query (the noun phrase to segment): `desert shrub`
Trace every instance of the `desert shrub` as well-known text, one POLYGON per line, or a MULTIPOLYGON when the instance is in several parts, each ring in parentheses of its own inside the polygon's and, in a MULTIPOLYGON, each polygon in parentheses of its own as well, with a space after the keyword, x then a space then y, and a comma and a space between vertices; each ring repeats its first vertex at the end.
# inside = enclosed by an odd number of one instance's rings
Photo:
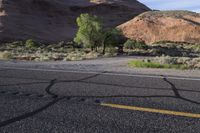
POLYGON ((133 49, 133 47, 132 46, 137 42, 134 40, 127 40, 124 44, 124 48, 129 49, 133 49))
POLYGON ((83 45, 82 44, 78 44, 73 41, 70 41, 66 43, 66 47, 69 48, 83 48, 83 45))
POLYGON ((59 47, 64 47, 65 43, 64 41, 60 41, 58 44, 59 47))
POLYGON ((148 49, 148 47, 144 41, 138 41, 137 40, 136 45, 137 43, 136 48, 141 49, 148 49))
POLYGON ((48 56, 41 56, 40 59, 40 61, 50 61, 52 59, 48 56))
POLYGON ((148 47, 145 43, 144 41, 140 41, 132 40, 128 39, 124 44, 124 47, 127 49, 147 49, 148 47))
POLYGON ((117 50, 115 47, 108 47, 105 52, 106 53, 108 53, 112 56, 116 55, 118 51, 117 50))
POLYGON ((164 44, 159 45, 164 48, 171 49, 177 49, 177 47, 178 45, 180 49, 181 47, 180 46, 182 45, 179 44, 171 43, 168 43, 164 44))
POLYGON ((22 41, 15 41, 13 42, 5 45, 12 47, 10 48, 15 48, 21 46, 23 46, 24 45, 22 41))
POLYGON ((162 64, 177 64, 177 58, 168 56, 161 55, 163 56, 157 57, 156 57, 153 59, 154 61, 159 63, 162 64))
POLYGON ((177 59, 177 63, 180 64, 188 64, 188 62, 192 59, 188 57, 178 57, 177 59))
POLYGON ((13 57, 12 53, 8 51, 3 51, 5 52, 0 52, 0 59, 9 59, 13 58, 13 57))
POLYGON ((187 67, 187 68, 194 69, 200 69, 200 57, 195 58, 185 57, 176 57, 164 56, 160 56, 162 57, 157 57, 150 59, 150 62, 155 62, 161 64, 177 65, 183 65, 187 67))
POLYGON ((200 57, 196 58, 193 58, 187 62, 188 66, 191 68, 195 68, 200 69, 200 57))
POLYGON ((162 55, 162 51, 159 49, 151 48, 153 49, 149 49, 148 51, 150 55, 155 55, 153 56, 157 55, 156 56, 162 55))
POLYGON ((42 57, 38 57, 33 60, 35 61, 50 61, 50 58, 46 56, 40 56, 42 57))
POLYGON ((85 59, 83 58, 85 55, 85 53, 80 51, 76 51, 69 53, 65 59, 66 60, 71 61, 75 61, 81 60, 85 59))
POLYGON ((53 53, 49 52, 41 52, 43 53, 37 52, 37 54, 36 52, 34 56, 36 57, 35 60, 36 61, 49 61, 53 59, 53 53))
POLYGON ((114 56, 110 53, 108 53, 106 52, 106 53, 102 56, 107 58, 108 57, 112 57, 114 56))
POLYGON ((200 44, 196 44, 192 46, 191 49, 195 52, 200 52, 200 44))
POLYGON ((152 44, 163 44, 170 43, 174 43, 172 41, 166 40, 163 40, 155 42, 152 44))
POLYGON ((83 58, 88 59, 93 59, 97 58, 100 54, 96 52, 92 52, 94 51, 90 52, 84 55, 86 56, 83 58))
POLYGON ((28 48, 35 48, 39 46, 39 44, 33 40, 32 39, 28 39, 27 41, 26 39, 25 46, 28 48))

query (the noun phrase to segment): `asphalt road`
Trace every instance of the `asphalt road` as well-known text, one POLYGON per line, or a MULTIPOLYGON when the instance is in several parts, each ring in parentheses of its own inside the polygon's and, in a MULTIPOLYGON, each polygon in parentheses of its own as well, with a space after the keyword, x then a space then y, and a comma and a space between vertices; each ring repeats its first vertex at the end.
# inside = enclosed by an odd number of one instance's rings
POLYGON ((119 133, 152 133, 156 132, 163 133, 196 133, 200 131, 200 79, 192 78, 190 79, 178 77, 169 77, 165 76, 131 75, 102 72, 83 72, 55 71, 29 70, 5 68, 0 68, 0 133, 119 133))

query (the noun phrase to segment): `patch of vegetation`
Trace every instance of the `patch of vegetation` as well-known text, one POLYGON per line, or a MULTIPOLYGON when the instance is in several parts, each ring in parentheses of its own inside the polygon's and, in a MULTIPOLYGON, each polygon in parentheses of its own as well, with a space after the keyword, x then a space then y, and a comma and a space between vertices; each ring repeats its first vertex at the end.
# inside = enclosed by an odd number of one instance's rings
POLYGON ((184 43, 178 42, 180 43, 174 42, 175 43, 171 42, 173 43, 168 43, 154 44, 152 47, 155 49, 159 49, 160 52, 165 55, 173 56, 188 57, 199 57, 200 55, 200 44, 192 44, 184 43))
POLYGON ((188 45, 193 43, 183 42, 179 42, 166 40, 161 40, 163 41, 159 41, 152 43, 155 44, 169 44, 167 45, 173 44, 180 45, 184 44, 188 44, 188 45))
MULTIPOLYGON (((173 65, 177 65, 186 64, 190 68, 200 68, 200 59, 199 61, 200 53, 200 44, 190 44, 182 42, 161 41, 156 43, 152 45, 146 45, 144 41, 128 40, 123 37, 120 31, 114 28, 105 29, 100 19, 96 16, 91 15, 87 14, 81 14, 77 19, 77 24, 79 28, 76 36, 73 41, 68 42, 62 41, 57 43, 51 44, 45 44, 38 42, 34 41, 33 39, 29 39, 24 41, 17 41, 9 43, 5 43, 0 45, 0 59, 7 59, 32 60, 38 61, 61 60, 77 60, 92 59, 100 57, 108 57, 115 56, 122 53, 125 55, 154 56, 160 56, 155 58, 150 62, 152 63, 156 63, 166 66, 166 64, 173 65), (183 56, 185 58, 179 58, 183 56)), ((150 65, 156 65, 152 64, 150 65)))
POLYGON ((143 13, 138 16, 141 18, 149 18, 153 16, 154 17, 169 17, 182 18, 182 16, 188 15, 190 16, 199 17, 200 15, 197 13, 185 10, 170 10, 168 11, 150 11, 143 13))
POLYGON ((85 48, 91 48, 91 51, 95 50, 97 52, 100 47, 102 47, 102 54, 105 54, 106 47, 113 47, 117 46, 121 33, 119 30, 115 29, 104 29, 101 20, 96 16, 95 15, 93 16, 86 13, 87 14, 81 14, 77 19, 77 24, 79 28, 75 38, 74 37, 74 42, 75 42, 80 45, 81 45, 85 48))
POLYGON ((26 40, 25 45, 27 48, 35 48, 39 47, 39 44, 35 41, 31 39, 27 39, 29 40, 26 40))
POLYGON ((190 44, 182 42, 176 42, 162 41, 155 44, 149 45, 148 44, 148 48, 138 49, 130 49, 130 44, 129 47, 124 47, 124 52, 128 55, 134 55, 151 56, 163 56, 161 55, 176 57, 200 57, 200 44, 190 44))
POLYGON ((135 61, 131 61, 127 64, 131 67, 144 68, 157 68, 172 69, 186 69, 187 67, 186 65, 180 64, 162 64, 155 62, 147 62, 139 60, 133 60, 135 61))
POLYGON ((102 38, 102 47, 103 49, 102 54, 105 54, 106 48, 106 47, 110 47, 108 48, 111 49, 113 48, 114 51, 116 46, 117 47, 119 48, 120 47, 120 43, 124 42, 123 41, 123 37, 121 31, 117 29, 111 29, 113 28, 104 30, 102 38))
POLYGON ((0 52, 0 59, 4 59, 2 60, 7 59, 12 59, 13 57, 12 53, 8 51, 3 51, 5 52, 0 52))
POLYGON ((163 56, 159 56, 161 57, 156 57, 151 59, 152 62, 156 62, 162 64, 183 64, 187 66, 187 68, 194 69, 200 69, 200 57, 195 58, 185 57, 177 57, 163 56))
POLYGON ((148 47, 145 43, 144 41, 139 41, 128 39, 124 44, 124 48, 129 49, 144 49, 144 50, 148 49, 148 47))
POLYGON ((148 58, 150 59, 138 60, 129 62, 130 66, 132 66, 144 68, 168 68, 185 69, 200 69, 200 57, 195 58, 185 57, 178 57, 162 56, 157 56, 159 57, 148 58))
POLYGON ((81 14, 77 19, 77 24, 79 28, 75 38, 74 39, 75 42, 80 45, 82 44, 85 48, 91 48, 92 52, 95 48, 97 51, 97 48, 101 45, 100 40, 101 40, 102 24, 100 19, 96 16, 92 16, 88 14, 81 14))

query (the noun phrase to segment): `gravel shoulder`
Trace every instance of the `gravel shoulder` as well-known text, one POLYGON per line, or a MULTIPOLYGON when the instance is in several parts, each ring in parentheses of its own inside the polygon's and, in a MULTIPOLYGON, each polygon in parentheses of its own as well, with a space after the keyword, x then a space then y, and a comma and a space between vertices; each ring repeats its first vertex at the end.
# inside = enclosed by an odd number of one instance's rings
POLYGON ((103 58, 91 60, 77 61, 56 61, 44 62, 24 61, 18 61, 14 60, 6 61, 0 61, 0 69, 5 68, 9 68, 14 69, 12 68, 19 69, 42 69, 47 70, 45 69, 56 70, 76 71, 87 72, 103 72, 118 73, 135 74, 156 75, 174 76, 187 77, 193 77, 200 78, 200 70, 185 70, 165 69, 159 69, 133 68, 129 68, 127 65, 128 61, 135 59, 141 59, 145 57, 129 56, 131 57, 123 57, 103 58))

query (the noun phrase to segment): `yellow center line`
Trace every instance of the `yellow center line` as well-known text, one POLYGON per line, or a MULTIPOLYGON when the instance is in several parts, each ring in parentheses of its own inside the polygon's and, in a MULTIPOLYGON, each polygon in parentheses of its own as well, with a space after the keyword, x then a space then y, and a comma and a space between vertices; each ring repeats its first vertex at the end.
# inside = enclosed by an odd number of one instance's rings
POLYGON ((187 117, 196 118, 200 118, 200 114, 191 113, 185 112, 172 111, 168 110, 157 109, 149 108, 142 107, 130 106, 115 104, 106 103, 102 103, 99 105, 113 108, 124 109, 138 111, 147 112, 156 113, 169 115, 180 116, 187 117))

